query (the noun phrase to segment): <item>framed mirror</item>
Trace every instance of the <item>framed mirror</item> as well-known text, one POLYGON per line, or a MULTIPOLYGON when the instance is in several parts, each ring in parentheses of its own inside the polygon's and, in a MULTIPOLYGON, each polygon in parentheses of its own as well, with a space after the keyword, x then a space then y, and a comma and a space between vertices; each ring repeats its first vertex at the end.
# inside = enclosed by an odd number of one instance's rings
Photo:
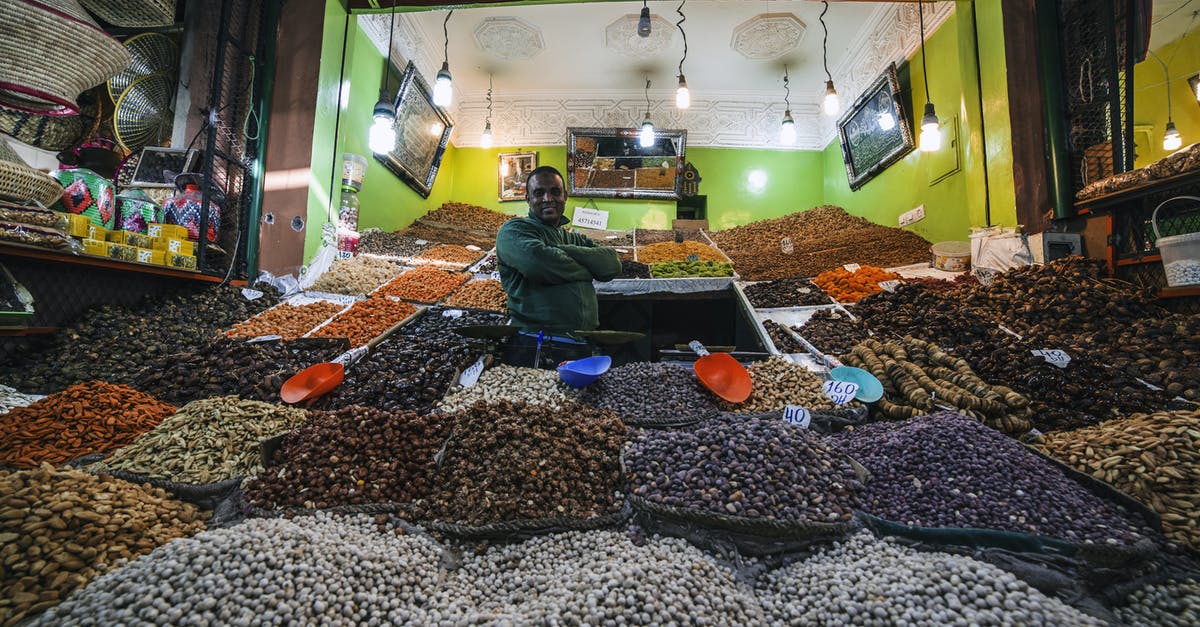
POLYGON ((838 122, 838 132, 851 189, 856 190, 914 148, 914 140, 908 117, 904 110, 895 65, 891 64, 848 109, 838 122))
POLYGON ((677 199, 681 197, 682 173, 685 162, 686 130, 655 129, 653 144, 647 147, 640 146, 637 128, 585 128, 569 127, 568 132, 567 157, 567 181, 569 193, 574 196, 613 198, 656 199, 677 199))
POLYGON ((410 61, 403 72, 395 101, 396 117, 395 127, 397 138, 395 147, 386 153, 376 153, 374 157, 425 199, 429 196, 449 140, 453 124, 444 111, 433 104, 431 89, 410 61))

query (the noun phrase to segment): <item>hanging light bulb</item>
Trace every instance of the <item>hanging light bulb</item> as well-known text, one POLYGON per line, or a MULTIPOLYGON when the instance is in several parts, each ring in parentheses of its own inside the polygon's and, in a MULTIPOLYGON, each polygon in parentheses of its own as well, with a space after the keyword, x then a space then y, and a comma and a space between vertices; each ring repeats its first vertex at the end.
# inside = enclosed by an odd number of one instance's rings
POLYGON ((789 110, 785 110, 785 114, 781 125, 780 134, 780 140, 782 144, 789 146, 795 145, 796 141, 796 130, 794 120, 789 110))
POLYGON ((781 144, 788 146, 794 145, 796 141, 796 132, 795 123, 790 110, 790 96, 789 77, 786 64, 784 67, 785 72, 783 81, 785 88, 785 113, 781 124, 780 133, 780 140, 781 144))
POLYGON ((926 152, 936 151, 940 148, 941 137, 938 118, 937 118, 933 104, 926 102, 924 109, 924 113, 921 124, 922 129, 919 140, 919 150, 926 152))
POLYGON ((1164 150, 1171 151, 1179 149, 1182 145, 1182 137, 1172 120, 1168 120, 1166 127, 1162 145, 1164 150))
POLYGON ((490 149, 493 144, 493 139, 491 123, 490 119, 492 114, 492 91, 493 93, 492 75, 489 73, 489 89, 487 93, 487 116, 483 133, 481 137, 481 147, 485 149, 490 149))
POLYGON ((921 40, 921 49, 923 80, 926 97, 926 103, 924 107, 924 113, 921 123, 922 130, 919 140, 919 150, 926 152, 936 151, 940 148, 941 138, 938 119, 936 115, 934 106, 929 97, 929 76, 925 65, 925 41, 923 15, 923 2, 918 2, 921 40))
POLYGON ((1191 87, 1198 102, 1200 102, 1200 74, 1198 74, 1193 76, 1188 79, 1189 84, 1191 87))
POLYGON ((681 18, 676 25, 681 34, 683 43, 683 54, 679 63, 678 86, 676 93, 676 107, 679 109, 686 109, 690 107, 690 94, 683 71, 683 65, 687 55, 688 48, 686 34, 682 26, 687 17, 681 12, 686 0, 683 0, 676 10, 681 18))
POLYGON ((373 116, 374 120, 369 132, 369 147, 374 153, 383 154, 393 150, 396 144, 395 119, 395 109, 389 101, 386 89, 380 92, 380 100, 375 104, 373 116))
POLYGON ((448 63, 448 21, 454 11, 452 10, 447 13, 445 18, 443 27, 444 31, 444 60, 442 65, 436 76, 432 98, 435 105, 441 107, 447 107, 451 105, 453 98, 452 79, 448 63))
POLYGON ((394 27, 395 1, 393 0, 389 31, 388 47, 384 55, 383 66, 383 85, 380 91, 380 100, 374 105, 373 116, 373 123, 369 130, 368 146, 374 153, 383 154, 394 149, 396 141, 395 122, 396 112, 389 96, 389 71, 390 57, 394 27))
POLYGON ((823 31, 823 65, 827 78, 825 90, 822 105, 822 109, 824 114, 832 116, 838 113, 840 106, 838 95, 828 68, 828 54, 827 49, 828 31, 824 19, 825 14, 828 10, 829 6, 827 1, 823 1, 823 9, 820 15, 820 21, 823 31))
POLYGON ((650 117, 650 102, 648 94, 648 90, 651 83, 647 77, 645 90, 647 107, 645 116, 638 136, 639 140, 639 145, 643 147, 650 147, 654 145, 655 139, 655 129, 650 117))
POLYGON ((651 33, 651 25, 650 12, 645 0, 644 1, 644 5, 641 10, 637 28, 637 33, 640 37, 647 38, 651 33))
POLYGON ((877 115, 877 121, 881 130, 887 131, 893 129, 896 124, 896 119, 890 111, 883 111, 877 115))

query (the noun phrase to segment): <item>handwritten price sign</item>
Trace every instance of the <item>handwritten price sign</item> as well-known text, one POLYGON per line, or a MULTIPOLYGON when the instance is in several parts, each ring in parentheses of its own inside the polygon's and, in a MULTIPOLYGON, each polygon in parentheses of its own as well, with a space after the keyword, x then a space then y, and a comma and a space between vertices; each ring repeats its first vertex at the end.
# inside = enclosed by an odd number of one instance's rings
POLYGON ((1066 368, 1072 359, 1064 351, 1057 349, 1045 349, 1043 350, 1031 350, 1033 355, 1042 357, 1051 364, 1060 368, 1066 368))
POLYGON ((860 386, 856 383, 843 381, 830 380, 825 382, 822 387, 824 393, 833 401, 835 405, 843 405, 853 400, 860 386))
POLYGON ((856 263, 852 263, 848 264, 844 264, 843 268, 849 272, 857 272, 861 267, 861 265, 856 263))
POLYGON ((471 387, 475 385, 484 368, 484 358, 480 357, 479 359, 464 371, 460 377, 459 382, 463 387, 471 387))
POLYGON ((811 414, 809 410, 802 407, 791 405, 787 405, 784 410, 783 416, 786 421, 802 428, 807 429, 811 422, 811 414))
POLYGON ((900 280, 889 280, 878 283, 880 287, 883 291, 892 292, 900 285, 900 280))

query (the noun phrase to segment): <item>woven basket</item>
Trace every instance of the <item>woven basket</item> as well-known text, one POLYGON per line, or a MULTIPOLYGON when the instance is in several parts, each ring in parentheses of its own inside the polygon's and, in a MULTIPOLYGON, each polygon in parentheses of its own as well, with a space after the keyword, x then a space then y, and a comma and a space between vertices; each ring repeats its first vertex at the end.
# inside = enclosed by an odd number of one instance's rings
POLYGON ((175 13, 175 0, 81 0, 82 4, 90 11, 101 19, 115 26, 128 27, 148 27, 165 26, 174 23, 175 13))
POLYGON ((86 92, 80 99, 79 115, 67 116, 45 115, 16 110, 0 106, 0 132, 8 133, 23 143, 39 148, 56 152, 71 148, 82 142, 97 129, 100 121, 99 106, 91 92, 86 92))
POLYGON ((0 103, 19 110, 52 115, 74 115, 80 111, 75 101, 82 92, 105 81, 125 68, 130 63, 130 56, 125 47, 98 27, 75 0, 6 0, 0 3, 0 58, 6 59, 0 66, 0 103))
POLYGON ((57 180, 26 165, 9 145, 4 137, 0 135, 0 200, 12 201, 21 204, 35 200, 46 206, 50 206, 61 198, 64 190, 57 180))

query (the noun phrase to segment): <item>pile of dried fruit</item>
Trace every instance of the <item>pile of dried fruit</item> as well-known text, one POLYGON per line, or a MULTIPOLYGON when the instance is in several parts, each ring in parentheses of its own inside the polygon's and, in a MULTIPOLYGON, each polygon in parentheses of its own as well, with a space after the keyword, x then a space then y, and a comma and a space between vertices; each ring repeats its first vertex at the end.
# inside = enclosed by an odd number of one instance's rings
POLYGON ((267 510, 301 506, 309 509, 382 502, 406 503, 429 494, 435 471, 435 455, 449 434, 453 422, 440 414, 418 415, 412 412, 390 412, 359 406, 352 406, 329 412, 313 412, 307 422, 284 437, 269 466, 247 483, 244 488, 248 501, 267 510))
POLYGON ((836 300, 845 303, 855 302, 867 296, 881 292, 880 283, 886 281, 899 280, 902 276, 873 266, 864 265, 853 271, 841 267, 823 272, 813 279, 814 283, 836 300))
POLYGON ((354 405, 374 407, 394 412, 408 410, 426 413, 442 398, 461 370, 470 365, 478 356, 477 350, 462 342, 443 338, 436 339, 396 334, 372 348, 368 355, 352 366, 347 373, 344 382, 331 393, 321 398, 316 405, 321 408, 338 408, 354 405))
POLYGON ((471 277, 467 273, 445 271, 430 267, 422 266, 407 271, 382 286, 375 292, 374 296, 394 296, 402 299, 428 303, 441 301, 459 286, 471 277))
POLYGON ((586 388, 581 401, 597 408, 614 411, 627 423, 634 425, 665 423, 690 423, 713 415, 718 412, 712 395, 704 389, 691 371, 680 366, 663 363, 634 362, 612 369, 586 388))
POLYGON ((445 302, 449 306, 494 311, 507 313, 507 296, 498 280, 487 279, 469 282, 456 290, 445 302))
POLYGON ((838 355, 848 351, 856 345, 869 337, 870 333, 860 320, 852 318, 848 312, 833 308, 818 311, 801 326, 795 329, 811 344, 826 355, 838 355))
POLYGON ((95 452, 106 452, 127 444, 175 412, 175 407, 124 385, 113 385, 97 381, 72 386, 61 392, 50 395, 27 406, 15 408, 0 416, 0 440, 5 444, 0 449, 0 464, 18 468, 33 468, 43 463, 60 464, 95 452))
POLYGON ((693 254, 700 261, 709 261, 728 262, 729 260, 723 253, 709 245, 692 241, 678 243, 668 242, 642 246, 637 249, 637 261, 647 264, 674 261, 687 261, 693 254))
POLYGON ((262 336, 277 335, 286 340, 291 340, 304 335, 318 325, 343 310, 345 306, 325 300, 319 300, 300 304, 285 303, 261 313, 246 321, 237 323, 224 334, 228 337, 248 339, 262 336))
POLYGON ((384 283, 396 276, 403 270, 403 266, 397 262, 374 257, 360 255, 346 259, 339 259, 324 273, 320 275, 312 286, 312 290, 338 294, 363 295, 371 292, 384 283))
POLYGON ((745 286, 743 290, 752 306, 756 308, 772 308, 795 307, 819 305, 827 305, 831 303, 830 297, 811 281, 807 279, 797 278, 788 278, 756 283, 745 286))
MULTIPOLYGON (((429 339, 445 339, 464 344, 468 339, 452 330, 461 327, 483 325, 500 325, 505 323, 507 317, 502 314, 475 310, 469 311, 440 307, 431 307, 423 310, 422 315, 400 328, 398 333, 413 336, 419 336, 429 339)), ((472 340, 477 344, 480 342, 472 340)))
POLYGON ((360 253, 406 258, 417 256, 435 244, 413 237, 396 233, 385 232, 373 229, 363 230, 356 249, 360 253))
POLYGON ((788 333, 785 326, 772 320, 768 319, 763 321, 763 325, 776 349, 783 353, 807 353, 808 349, 804 346, 789 333, 788 333))
POLYGON ((623 279, 651 278, 650 269, 648 265, 631 260, 621 259, 622 272, 616 278, 623 279))
POLYGON ((204 484, 257 474, 261 468, 260 442, 288 431, 305 422, 308 413, 301 409, 228 396, 190 402, 150 431, 88 468, 89 472, 97 473, 114 470, 145 475, 178 483, 204 484))
POLYGON ((421 220, 417 221, 403 229, 399 233, 406 236, 431 242, 469 246, 475 246, 485 250, 492 248, 495 244, 495 236, 481 231, 467 230, 451 227, 444 227, 427 224, 421 220))
POLYGON ((484 231, 494 235, 503 223, 515 216, 502 213, 483 207, 461 202, 448 201, 444 203, 437 209, 421 217, 419 221, 425 224, 443 227, 451 227, 459 229, 484 231))
POLYGON ((459 269, 464 268, 482 259, 486 253, 481 250, 472 250, 463 246, 448 244, 442 244, 431 248, 425 251, 418 257, 412 260, 414 264, 429 264, 453 266, 459 269))
POLYGON ((451 415, 455 428, 446 445, 442 466, 436 477, 435 494, 420 508, 425 516, 472 526, 525 519, 554 518, 566 519, 589 518, 614 513, 621 507, 618 491, 621 482, 619 454, 627 428, 614 413, 580 406, 558 409, 548 406, 501 401, 493 403, 480 403, 451 415))
POLYGON ((635 232, 635 241, 638 246, 644 246, 658 243, 690 241, 707 244, 708 240, 699 229, 656 230, 637 228, 635 232))
POLYGON ((1200 530, 1196 523, 1200 518, 1200 488, 1196 482, 1200 477, 1200 410, 1135 415, 1129 418, 1109 420, 1093 427, 1047 434, 1038 441, 1039 448, 1056 459, 1110 484, 1153 509, 1161 515, 1165 536, 1193 549, 1200 549, 1200 530))
POLYGON ((417 311, 416 307, 409 303, 376 294, 365 300, 359 301, 324 325, 312 332, 311 337, 347 338, 353 348, 362 346, 399 324, 417 311))
POLYGON ((505 365, 500 365, 484 371, 472 387, 455 387, 438 406, 439 411, 447 412, 464 410, 479 401, 490 402, 499 401, 520 402, 535 405, 545 405, 560 407, 576 400, 581 392, 562 383, 556 371, 505 365))
POLYGON ((814 410, 827 410, 839 407, 852 408, 862 406, 856 400, 838 407, 822 390, 822 380, 806 368, 778 355, 773 355, 766 360, 753 363, 747 367, 753 384, 751 395, 744 402, 735 404, 718 399, 719 406, 725 411, 741 413, 767 412, 783 409, 787 404, 814 410))
POLYGON ((729 277, 734 275, 731 263, 722 261, 672 261, 648 264, 652 278, 689 278, 712 277, 729 277))

